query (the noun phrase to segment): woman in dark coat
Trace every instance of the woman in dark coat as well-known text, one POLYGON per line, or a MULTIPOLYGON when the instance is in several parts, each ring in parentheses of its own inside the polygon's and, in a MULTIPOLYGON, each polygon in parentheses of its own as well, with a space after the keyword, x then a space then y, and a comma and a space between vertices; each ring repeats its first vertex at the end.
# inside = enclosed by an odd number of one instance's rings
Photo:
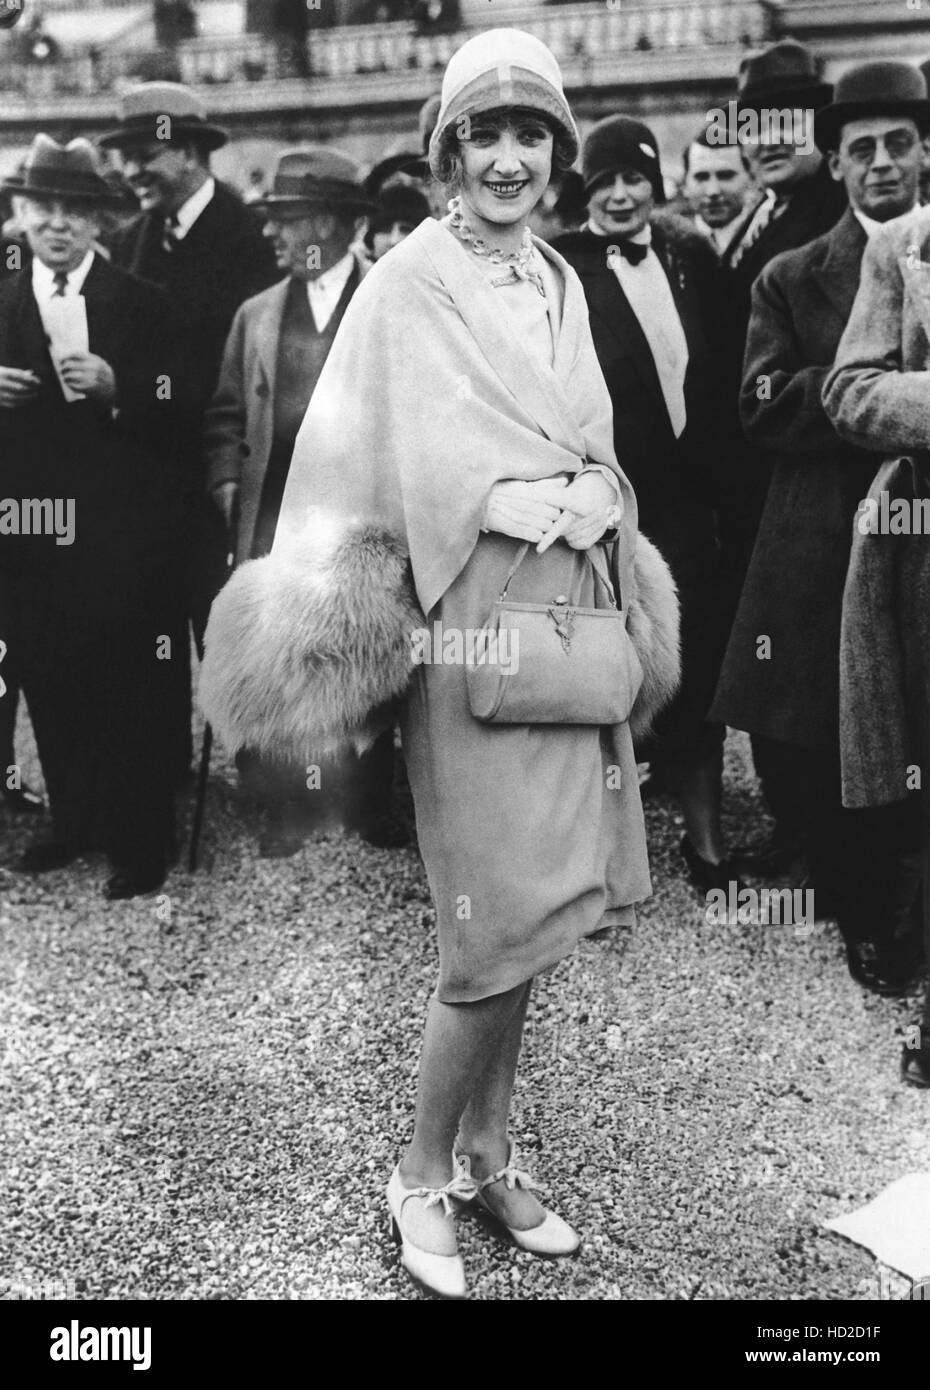
POLYGON ((623 115, 599 121, 585 139, 582 157, 589 221, 581 231, 556 239, 554 245, 578 273, 586 295, 595 347, 612 401, 615 451, 637 494, 641 531, 654 541, 670 565, 679 588, 682 625, 682 685, 678 697, 657 722, 649 754, 681 804, 687 830, 680 846, 694 881, 702 889, 725 887, 736 876, 725 856, 720 819, 724 727, 707 719, 728 631, 730 611, 718 538, 717 511, 726 484, 720 452, 715 446, 717 388, 709 326, 713 323, 716 264, 711 247, 681 219, 655 210, 664 197, 657 143, 649 128, 623 115))

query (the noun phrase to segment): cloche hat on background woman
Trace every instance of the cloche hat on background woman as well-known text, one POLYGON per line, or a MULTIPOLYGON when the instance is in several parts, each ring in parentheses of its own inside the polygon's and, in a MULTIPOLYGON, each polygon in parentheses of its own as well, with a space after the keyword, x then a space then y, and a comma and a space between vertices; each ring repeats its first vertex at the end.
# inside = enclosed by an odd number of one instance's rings
POLYGON ((585 137, 582 153, 582 172, 586 194, 590 194, 598 183, 607 178, 611 178, 624 168, 634 168, 650 181, 657 204, 665 201, 664 184, 655 134, 644 124, 622 114, 605 118, 594 125, 585 137))
POLYGON ((560 69, 554 55, 540 40, 525 32, 513 29, 494 29, 478 35, 466 42, 451 58, 443 79, 440 108, 429 144, 429 165, 437 177, 441 176, 443 160, 461 118, 500 108, 526 108, 545 114, 566 136, 572 159, 576 157, 580 143, 577 129, 564 93, 560 69))

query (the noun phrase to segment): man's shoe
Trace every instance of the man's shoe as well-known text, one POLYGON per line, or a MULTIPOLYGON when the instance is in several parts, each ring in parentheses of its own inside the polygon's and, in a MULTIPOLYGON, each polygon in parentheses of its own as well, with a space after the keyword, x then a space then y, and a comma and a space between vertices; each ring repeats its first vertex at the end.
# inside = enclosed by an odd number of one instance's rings
POLYGON ((804 857, 797 848, 780 846, 771 839, 766 841, 736 847, 731 851, 730 860, 737 872, 755 877, 777 879, 790 874, 804 857))
POLYGON ((153 892, 165 882, 166 872, 164 861, 117 867, 108 881, 104 889, 104 897, 109 900, 121 900, 153 892))
POLYGON ((735 885, 734 891, 737 895, 745 886, 738 876, 733 858, 722 859, 717 865, 698 855, 686 833, 680 843, 680 851, 687 866, 691 882, 704 892, 720 890, 728 894, 731 882, 735 885))
POLYGON ((912 980, 892 969, 872 942, 847 940, 845 944, 849 973, 855 981, 868 991, 884 997, 901 997, 907 993, 912 980))
POLYGON ((18 788, 3 788, 3 800, 8 809, 15 814, 37 815, 44 811, 44 802, 40 795, 24 784, 18 788))
POLYGON ((81 850, 62 841, 50 840, 40 842, 28 847, 21 856, 18 867, 23 873, 40 874, 67 866, 80 856, 81 850))

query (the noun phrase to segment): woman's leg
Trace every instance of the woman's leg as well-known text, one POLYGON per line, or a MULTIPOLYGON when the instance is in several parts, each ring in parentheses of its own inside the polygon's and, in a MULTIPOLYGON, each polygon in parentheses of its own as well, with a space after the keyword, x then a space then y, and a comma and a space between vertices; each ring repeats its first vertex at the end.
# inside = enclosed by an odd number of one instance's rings
MULTIPOLYGON (((499 1044, 479 1079, 461 1119, 456 1149, 471 1158, 473 1176, 480 1181, 505 1166, 509 1155, 508 1126, 514 1081, 520 1052, 525 1017, 532 985, 531 981, 522 987, 522 996, 502 1033, 499 1044)), ((532 1192, 521 1188, 508 1189, 504 1181, 500 1180, 484 1190, 483 1196, 494 1213, 512 1227, 525 1230, 539 1225, 545 1217, 544 1208, 532 1192)))
MULTIPOLYGON (((525 984, 505 992, 469 1004, 445 1004, 435 998, 431 1001, 423 1039, 413 1140, 399 1165, 402 1182, 407 1188, 444 1186, 453 1175, 452 1150, 459 1121, 479 1081, 500 1046, 502 1033, 516 1010, 525 1005, 525 984)), ((441 1203, 426 1208, 424 1199, 407 1201, 404 1208, 404 1226, 409 1239, 420 1248, 439 1254, 450 1254, 456 1247, 451 1219, 445 1217, 441 1203)))

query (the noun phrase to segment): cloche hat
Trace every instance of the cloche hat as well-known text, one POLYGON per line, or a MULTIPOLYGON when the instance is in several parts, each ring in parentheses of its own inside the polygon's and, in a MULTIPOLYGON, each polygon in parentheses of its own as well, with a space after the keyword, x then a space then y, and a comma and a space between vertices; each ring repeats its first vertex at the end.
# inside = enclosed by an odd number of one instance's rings
POLYGON ((461 118, 500 108, 522 108, 537 111, 548 117, 565 135, 574 160, 580 143, 577 129, 564 93, 560 69, 554 55, 539 39, 521 30, 501 28, 484 32, 467 41, 451 58, 443 79, 440 108, 429 143, 429 162, 433 173, 439 177, 450 136, 461 118))

